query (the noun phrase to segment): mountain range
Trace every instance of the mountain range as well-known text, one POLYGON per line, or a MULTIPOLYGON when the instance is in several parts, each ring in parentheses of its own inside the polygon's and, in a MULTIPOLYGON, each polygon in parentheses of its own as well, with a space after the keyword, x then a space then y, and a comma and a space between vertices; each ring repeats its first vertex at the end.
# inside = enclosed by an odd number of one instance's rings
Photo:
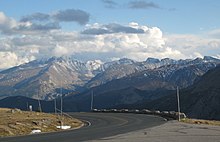
MULTIPOLYGON (((185 112, 188 116, 195 118, 206 119, 211 119, 220 120, 220 69, 220 65, 215 68, 210 70, 200 78, 198 82, 187 88, 180 91, 180 101, 181 111, 185 112)), ((174 92, 169 95, 165 97, 160 97, 162 98, 146 103, 147 102, 142 102, 142 104, 135 104, 144 108, 146 107, 151 109, 168 110, 177 110, 176 96, 175 92, 174 92)))
POLYGON ((70 58, 58 58, 52 57, 54 58, 47 59, 37 60, 18 66, 0 72, 0 97, 20 95, 32 98, 49 100, 57 97, 62 93, 66 93, 74 91, 81 87, 93 77, 100 72, 99 63, 98 61, 89 62, 85 63, 74 60, 70 58))
POLYGON ((214 106, 218 106, 215 98, 219 85, 213 84, 219 81, 211 81, 210 78, 217 79, 216 76, 219 68, 220 60, 206 55, 204 58, 189 59, 181 60, 175 60, 167 58, 163 59, 148 58, 146 61, 138 62, 126 58, 115 61, 104 63, 98 60, 83 62, 76 60, 72 58, 64 57, 57 58, 55 57, 47 59, 37 60, 18 66, 0 72, 0 97, 5 99, 0 100, 0 106, 6 106, 13 107, 17 99, 20 100, 26 100, 25 102, 35 102, 34 100, 30 101, 27 101, 26 97, 36 99, 41 99, 47 107, 46 111, 53 111, 53 99, 59 99, 62 94, 65 103, 64 108, 65 111, 90 111, 91 91, 94 95, 94 108, 144 108, 164 110, 176 110, 175 97, 175 90, 178 85, 181 90, 181 105, 184 106, 182 110, 192 117, 206 118, 211 119, 220 119, 220 118, 214 111, 212 115, 210 113, 214 106), (206 101, 206 99, 216 105, 208 107, 207 113, 202 113, 200 107, 208 106, 210 103, 206 101), (205 97, 200 101, 196 101, 201 99, 201 96, 205 97), (204 84, 209 82, 208 87, 204 84), (204 95, 204 93, 211 94, 211 95, 204 95), (218 86, 213 89, 212 86, 218 86), (214 98, 205 98, 212 96, 214 98))
MULTIPOLYGON (((167 58, 161 60, 153 58, 149 58, 145 61, 141 62, 137 62, 126 58, 111 62, 103 63, 98 60, 93 61, 81 62, 71 58, 65 57, 56 58, 56 57, 47 59, 37 60, 18 66, 5 70, 0 72, 0 98, 19 95, 37 99, 50 100, 64 94, 76 94, 97 86, 104 85, 107 90, 122 89, 129 87, 134 87, 143 90, 150 90, 159 88, 174 89, 176 85, 180 86, 182 88, 192 85, 195 80, 210 69, 215 67, 220 61, 214 58, 205 56, 207 57, 191 60, 174 60, 167 58)), ((106 91, 102 89, 101 92, 106 91)))

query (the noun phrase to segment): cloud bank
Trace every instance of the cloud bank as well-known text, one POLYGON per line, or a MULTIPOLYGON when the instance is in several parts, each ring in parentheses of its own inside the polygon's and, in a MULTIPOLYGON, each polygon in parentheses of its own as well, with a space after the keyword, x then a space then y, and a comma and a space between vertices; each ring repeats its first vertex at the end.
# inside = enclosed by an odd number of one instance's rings
POLYGON ((69 9, 65 9, 67 10, 61 10, 56 12, 52 14, 38 13, 36 13, 22 17, 21 22, 35 21, 39 21, 43 22, 47 21, 60 22, 75 22, 81 25, 84 25, 89 21, 90 17, 89 13, 86 12, 81 10, 69 9))
POLYGON ((37 13, 23 17, 18 21, 12 18, 8 17, 2 12, 0 12, 0 69, 4 69, 28 62, 35 59, 39 59, 43 57, 62 56, 73 56, 80 60, 94 60, 96 59, 106 61, 127 57, 141 62, 149 57, 161 58, 165 58, 167 57, 176 59, 185 58, 193 58, 205 55, 211 55, 216 57, 220 57, 219 53, 220 47, 220 41, 219 36, 220 30, 209 31, 209 32, 203 34, 207 36, 189 35, 182 35, 174 34, 164 35, 160 28, 156 27, 149 27, 146 25, 139 25, 138 23, 132 22, 126 25, 116 23, 102 24, 98 23, 90 24, 86 24, 83 30, 78 32, 76 31, 64 31, 59 23, 62 22, 74 22, 81 25, 87 23, 89 19, 89 14, 85 14, 84 18, 79 19, 74 14, 78 15, 82 14, 80 11, 76 12, 78 10, 64 10, 49 14, 37 13), (71 18, 67 15, 72 15, 72 18, 71 18))
POLYGON ((119 24, 113 23, 105 25, 101 25, 97 23, 96 23, 92 25, 87 25, 88 28, 81 32, 82 34, 95 35, 110 34, 119 33, 136 34, 143 34, 147 32, 148 28, 146 27, 138 27, 138 24, 136 23, 130 23, 130 25, 126 26, 121 25, 119 24))
POLYGON ((0 32, 4 34, 39 34, 39 32, 48 32, 46 31, 61 29, 60 23, 65 22, 74 22, 79 24, 80 25, 84 25, 89 22, 90 18, 90 17, 89 13, 85 12, 86 11, 72 9, 68 9, 66 10, 62 10, 55 12, 51 14, 40 13, 36 13, 22 17, 19 22, 17 21, 12 18, 8 17, 2 12, 0 12, 0 32))

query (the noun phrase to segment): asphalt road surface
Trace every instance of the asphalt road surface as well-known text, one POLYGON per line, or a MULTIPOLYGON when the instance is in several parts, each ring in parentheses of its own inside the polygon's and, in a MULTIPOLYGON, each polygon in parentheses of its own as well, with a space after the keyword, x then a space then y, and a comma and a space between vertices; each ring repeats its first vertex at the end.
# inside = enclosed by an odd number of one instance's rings
POLYGON ((0 142, 78 142, 82 141, 95 140, 106 137, 113 136, 119 134, 127 133, 132 131, 139 130, 146 128, 148 128, 160 125, 165 123, 164 119, 160 117, 152 116, 141 114, 136 114, 116 113, 70 113, 70 115, 76 118, 86 121, 90 122, 88 125, 76 130, 72 130, 59 132, 50 133, 36 134, 26 136, 12 137, 4 138, 0 138, 0 142))

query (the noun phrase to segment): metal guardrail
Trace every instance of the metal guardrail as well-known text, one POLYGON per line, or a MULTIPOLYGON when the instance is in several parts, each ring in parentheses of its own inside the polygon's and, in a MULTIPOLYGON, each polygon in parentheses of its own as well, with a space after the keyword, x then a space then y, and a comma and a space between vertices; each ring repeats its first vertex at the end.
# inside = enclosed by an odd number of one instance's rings
POLYGON ((180 116, 181 119, 186 118, 186 117, 185 113, 181 113, 179 114, 178 112, 172 111, 162 111, 162 112, 158 110, 154 110, 154 111, 146 109, 141 110, 135 109, 129 110, 131 109, 119 109, 121 110, 115 109, 102 109, 100 110, 96 109, 91 110, 94 112, 112 113, 129 113, 142 114, 155 115, 160 116, 165 118, 178 120, 179 116, 180 116))

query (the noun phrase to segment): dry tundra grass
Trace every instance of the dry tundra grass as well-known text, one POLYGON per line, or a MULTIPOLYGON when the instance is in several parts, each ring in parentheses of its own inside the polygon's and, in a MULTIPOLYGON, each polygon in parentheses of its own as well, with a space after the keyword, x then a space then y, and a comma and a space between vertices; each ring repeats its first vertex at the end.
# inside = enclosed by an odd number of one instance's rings
POLYGON ((220 126, 220 121, 211 120, 207 120, 193 119, 185 118, 187 119, 182 119, 181 121, 186 123, 195 124, 202 124, 213 125, 220 126))
MULTIPOLYGON (((55 127, 60 125, 60 123, 61 117, 57 115, 45 113, 36 112, 22 111, 18 109, 14 109, 0 108, 0 137, 9 136, 25 135, 30 134, 32 130, 40 129, 43 132, 51 132, 58 131, 61 130, 55 127)), ((71 118, 63 116, 62 119, 64 123, 63 125, 68 125, 72 127, 70 128, 77 128, 82 126, 83 124, 82 122, 76 119, 71 118)))

